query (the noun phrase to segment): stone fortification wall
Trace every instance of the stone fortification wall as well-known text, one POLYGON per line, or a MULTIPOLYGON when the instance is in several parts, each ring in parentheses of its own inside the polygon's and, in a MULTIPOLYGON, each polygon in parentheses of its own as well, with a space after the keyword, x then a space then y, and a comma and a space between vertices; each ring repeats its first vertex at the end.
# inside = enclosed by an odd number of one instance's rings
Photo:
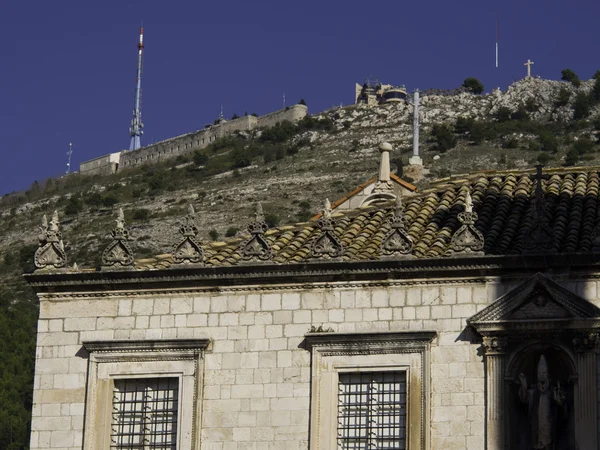
POLYGON ((80 164, 80 173, 87 175, 107 175, 115 173, 118 169, 120 161, 120 153, 118 152, 99 157, 92 160, 87 161, 80 164))
POLYGON ((257 118, 253 116, 245 116, 236 119, 211 126, 202 130, 171 138, 131 152, 126 152, 121 155, 121 168, 133 167, 140 164, 153 163, 191 152, 195 150, 205 148, 217 139, 235 132, 240 131, 250 130, 256 127, 257 118))
POLYGON ((287 121, 295 122, 307 116, 307 107, 303 105, 294 105, 258 118, 250 115, 237 118, 229 121, 225 121, 194 132, 167 139, 131 152, 121 152, 119 165, 113 164, 108 155, 80 164, 80 172, 87 174, 108 174, 113 173, 119 168, 128 168, 147 163, 154 163, 188 153, 198 149, 205 148, 217 139, 239 131, 248 131, 258 127, 265 128, 271 127, 280 122, 287 121))
POLYGON ((303 119, 307 114, 307 107, 304 105, 297 104, 259 117, 257 126, 263 128, 271 127, 280 122, 286 121, 294 122, 303 119))

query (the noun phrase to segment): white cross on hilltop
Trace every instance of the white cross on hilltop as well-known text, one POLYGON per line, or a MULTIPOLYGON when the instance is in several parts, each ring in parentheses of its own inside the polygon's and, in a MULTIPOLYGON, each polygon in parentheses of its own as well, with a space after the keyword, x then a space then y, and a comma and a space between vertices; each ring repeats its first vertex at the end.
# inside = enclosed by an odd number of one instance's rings
POLYGON ((531 77, 531 65, 532 65, 535 63, 529 60, 523 65, 527 66, 527 77, 531 77))

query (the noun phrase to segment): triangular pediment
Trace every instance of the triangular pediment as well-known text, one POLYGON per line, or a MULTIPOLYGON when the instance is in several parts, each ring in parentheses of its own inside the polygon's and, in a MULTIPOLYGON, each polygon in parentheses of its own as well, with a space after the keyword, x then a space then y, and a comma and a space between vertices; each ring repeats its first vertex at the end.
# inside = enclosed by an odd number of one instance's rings
POLYGON ((477 329, 498 325, 508 325, 515 323, 568 322, 597 322, 600 317, 600 308, 570 291, 544 275, 538 273, 525 282, 506 294, 499 298, 490 305, 468 319, 468 323, 477 329))

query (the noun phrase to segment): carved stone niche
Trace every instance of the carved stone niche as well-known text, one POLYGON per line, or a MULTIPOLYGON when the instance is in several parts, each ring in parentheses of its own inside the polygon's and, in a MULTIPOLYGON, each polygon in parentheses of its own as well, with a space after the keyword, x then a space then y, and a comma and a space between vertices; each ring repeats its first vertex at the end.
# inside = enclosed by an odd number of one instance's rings
POLYGON ((486 446, 487 450, 549 448, 554 450, 597 449, 597 346, 600 329, 600 308, 569 291, 550 279, 539 273, 470 318, 467 322, 482 336, 486 370, 486 446))

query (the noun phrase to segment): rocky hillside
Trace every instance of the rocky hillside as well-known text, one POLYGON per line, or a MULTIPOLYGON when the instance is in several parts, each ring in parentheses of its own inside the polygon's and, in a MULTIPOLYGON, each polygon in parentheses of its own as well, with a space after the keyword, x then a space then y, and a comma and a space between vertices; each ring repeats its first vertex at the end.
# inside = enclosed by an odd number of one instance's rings
MULTIPOLYGON (((25 448, 28 437, 28 413, 31 395, 36 303, 19 274, 32 269, 32 256, 37 244, 38 226, 43 215, 59 210, 63 237, 70 264, 96 266, 114 223, 115 209, 123 208, 130 229, 134 251, 139 259, 168 252, 176 241, 178 225, 189 203, 195 205, 203 242, 238 236, 251 219, 255 203, 261 202, 271 226, 307 221, 317 211, 326 197, 334 201, 377 173, 379 154, 376 146, 383 141, 391 142, 395 150, 394 163, 407 179, 411 169, 405 166, 411 151, 413 106, 409 104, 399 103, 372 108, 354 106, 334 109, 309 117, 296 125, 283 124, 272 129, 241 133, 184 157, 157 165, 130 169, 105 178, 74 175, 42 185, 34 183, 29 191, 5 196, 0 203, 0 334, 0 402, 7 406, 0 413, 0 448, 25 448)), ((496 90, 491 94, 425 95, 420 110, 421 130, 421 154, 429 173, 416 183, 422 190, 444 177, 478 170, 527 168, 539 161, 551 166, 599 163, 598 149, 600 82, 591 79, 576 87, 571 83, 528 78, 514 84, 503 92, 496 90)))

